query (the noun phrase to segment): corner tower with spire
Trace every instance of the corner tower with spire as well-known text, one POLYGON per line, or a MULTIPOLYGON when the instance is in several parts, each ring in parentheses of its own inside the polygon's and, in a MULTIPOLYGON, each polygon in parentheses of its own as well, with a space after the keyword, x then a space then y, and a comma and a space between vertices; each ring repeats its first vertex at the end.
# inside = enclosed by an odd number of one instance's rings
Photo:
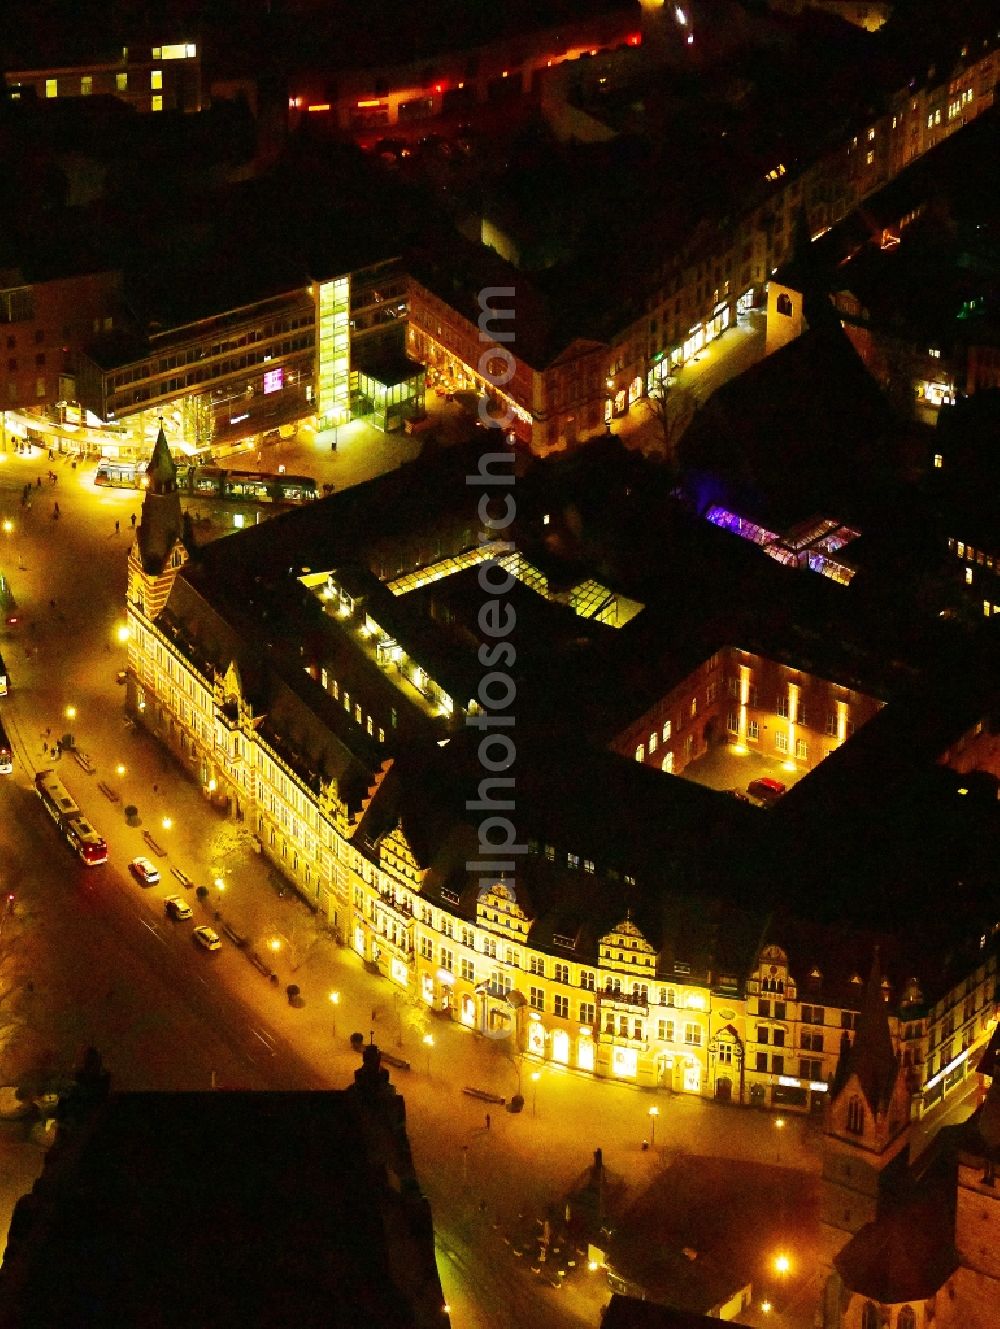
POLYGON ((845 1032, 827 1109, 823 1155, 822 1218, 825 1225, 842 1233, 842 1242, 881 1213, 887 1200, 896 1193, 906 1178, 909 1158, 909 1093, 900 1057, 893 1045, 878 953, 876 949, 853 1044, 845 1032))
POLYGON ((169 450, 161 422, 146 476, 147 481, 136 538, 128 556, 128 605, 130 619, 133 613, 152 621, 162 611, 178 571, 188 561, 188 551, 184 538, 184 524, 176 478, 177 471, 169 450))

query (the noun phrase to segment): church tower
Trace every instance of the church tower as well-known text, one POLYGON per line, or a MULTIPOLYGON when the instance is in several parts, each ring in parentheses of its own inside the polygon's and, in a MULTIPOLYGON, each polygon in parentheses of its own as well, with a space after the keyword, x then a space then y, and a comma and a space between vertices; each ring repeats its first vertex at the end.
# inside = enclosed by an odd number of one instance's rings
POLYGON ((1000 1141, 1000 1026, 997 1026, 979 1069, 980 1073, 993 1076, 984 1102, 967 1123, 958 1154, 955 1243, 961 1265, 956 1281, 956 1307, 962 1307, 961 1321, 972 1326, 995 1324, 1000 1300, 1000 1141))
POLYGON ((128 559, 128 607, 130 620, 134 612, 148 620, 155 619, 164 606, 178 571, 189 558, 184 539, 184 525, 176 477, 176 468, 170 453, 161 423, 146 476, 147 486, 143 500, 139 525, 128 559))
POLYGON ((824 1225, 834 1230, 840 1247, 854 1233, 883 1212, 886 1200, 896 1193, 907 1175, 909 1152, 909 1094, 899 1055, 893 1048, 877 950, 866 988, 853 1045, 848 1042, 846 1030, 827 1108, 823 1155, 821 1215, 824 1225))

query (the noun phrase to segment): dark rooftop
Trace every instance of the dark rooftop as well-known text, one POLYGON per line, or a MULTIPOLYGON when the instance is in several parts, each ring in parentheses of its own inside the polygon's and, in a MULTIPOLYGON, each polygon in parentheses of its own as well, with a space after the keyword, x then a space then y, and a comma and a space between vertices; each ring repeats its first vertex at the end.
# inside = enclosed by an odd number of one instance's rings
POLYGON ((129 1093, 113 1095, 82 1119, 65 1118, 41 1178, 17 1207, 0 1278, 0 1323, 6 1326, 74 1325, 77 1329, 133 1329, 138 1325, 188 1328, 193 1325, 357 1329, 358 1325, 396 1329, 444 1323, 429 1213, 416 1188, 406 1147, 397 1158, 390 1147, 376 1157, 370 1143, 371 1110, 354 1089, 338 1092, 129 1093), (405 1179, 402 1193, 391 1186, 386 1164, 405 1179))

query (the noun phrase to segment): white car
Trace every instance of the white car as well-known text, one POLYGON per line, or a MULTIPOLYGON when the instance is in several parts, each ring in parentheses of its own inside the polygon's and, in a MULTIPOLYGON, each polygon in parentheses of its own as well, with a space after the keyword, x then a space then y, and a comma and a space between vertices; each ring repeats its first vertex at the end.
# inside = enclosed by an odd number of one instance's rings
POLYGON ((151 860, 144 856, 138 856, 129 863, 129 869, 140 885, 148 886, 158 883, 160 879, 160 873, 151 860))
POLYGON ((193 931, 193 935, 197 943, 207 950, 214 951, 221 949, 222 943, 218 933, 213 929, 206 925, 197 926, 193 931))
POLYGON ((182 897, 172 896, 165 900, 165 914, 175 921, 186 921, 192 917, 192 911, 190 906, 182 897))

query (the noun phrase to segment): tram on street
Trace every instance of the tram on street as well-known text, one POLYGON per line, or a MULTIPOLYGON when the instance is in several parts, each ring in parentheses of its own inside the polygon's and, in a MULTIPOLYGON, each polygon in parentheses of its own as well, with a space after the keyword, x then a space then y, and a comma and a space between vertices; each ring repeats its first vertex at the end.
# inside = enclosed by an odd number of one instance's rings
POLYGON ((35 778, 35 786, 45 809, 77 856, 88 866, 97 866, 107 861, 108 855, 107 843, 90 824, 51 768, 38 772, 35 778))
POLYGON ((13 758, 12 747, 4 726, 0 719, 0 775, 12 774, 13 770, 13 758))
POLYGON ((20 620, 20 616, 15 598, 12 593, 7 576, 0 571, 0 617, 6 626, 16 626, 20 620))
MULTIPOLYGON (((320 496, 315 478, 281 473, 244 472, 209 466, 199 466, 181 463, 176 467, 177 490, 186 495, 245 502, 299 504, 308 502, 320 496)), ((147 485, 148 462, 123 461, 101 458, 94 482, 101 487, 144 489, 147 485)))

